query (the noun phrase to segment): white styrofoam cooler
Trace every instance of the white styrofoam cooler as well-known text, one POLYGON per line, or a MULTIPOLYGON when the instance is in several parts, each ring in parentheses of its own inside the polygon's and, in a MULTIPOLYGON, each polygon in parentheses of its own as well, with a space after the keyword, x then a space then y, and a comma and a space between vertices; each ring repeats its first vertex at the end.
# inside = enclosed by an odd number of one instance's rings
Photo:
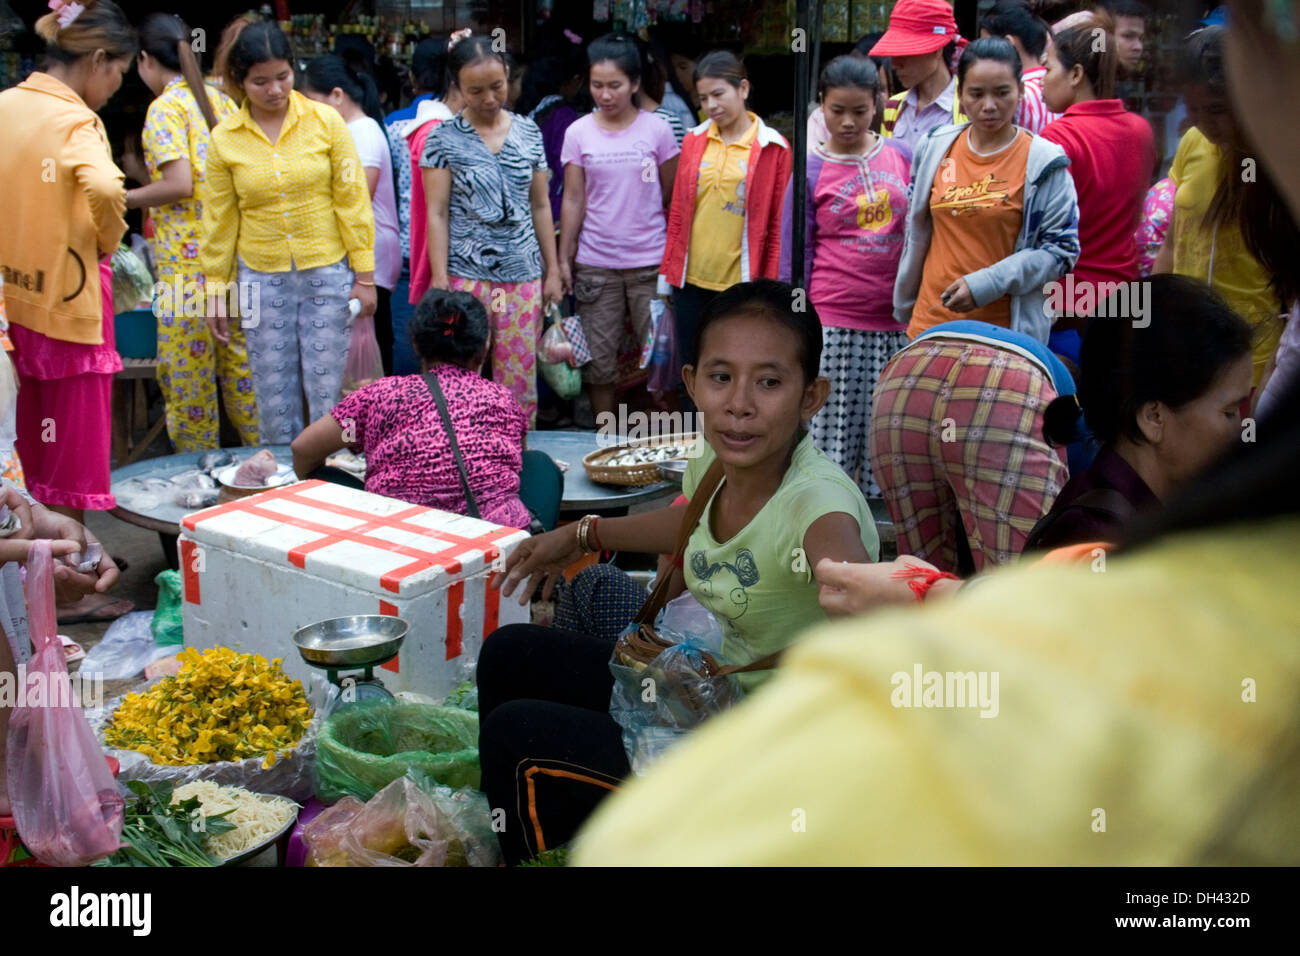
POLYGON ((465 679, 483 641, 497 626, 528 620, 529 608, 487 586, 495 565, 528 536, 526 532, 321 481, 305 481, 196 512, 183 518, 179 554, 184 588, 183 621, 186 647, 224 646, 283 660, 286 673, 305 680, 314 670, 301 659, 290 638, 298 628, 328 618, 360 614, 385 614, 403 617, 411 626, 398 657, 375 672, 391 692, 412 691, 441 698, 465 679))

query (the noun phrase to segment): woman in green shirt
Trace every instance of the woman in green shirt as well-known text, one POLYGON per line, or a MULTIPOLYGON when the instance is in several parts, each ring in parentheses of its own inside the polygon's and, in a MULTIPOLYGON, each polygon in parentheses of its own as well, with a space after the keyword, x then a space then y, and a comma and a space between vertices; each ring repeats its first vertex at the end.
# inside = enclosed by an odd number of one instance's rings
MULTIPOLYGON (((822 334, 815 310, 793 311, 791 287, 770 279, 731 286, 707 308, 696 331, 696 364, 683 370, 687 388, 703 417, 709 449, 689 464, 683 490, 692 497, 716 460, 723 475, 682 556, 688 589, 720 623, 725 662, 743 666, 785 648, 805 627, 826 620, 810 569, 820 560, 875 561, 879 542, 865 499, 849 477, 811 443, 805 425, 825 402, 829 383, 818 375, 822 334)), ((507 861, 514 862, 566 841, 597 804, 630 772, 620 729, 609 715, 611 643, 578 632, 511 624, 486 640, 478 668, 483 786, 492 805, 511 814, 500 837, 507 861)), ((582 522, 525 541, 511 556, 498 582, 507 596, 522 582, 521 603, 543 582, 546 597, 562 570, 583 555, 584 549, 673 553, 687 505, 636 515, 582 522)), ((771 672, 754 672, 741 678, 749 690, 771 672)))

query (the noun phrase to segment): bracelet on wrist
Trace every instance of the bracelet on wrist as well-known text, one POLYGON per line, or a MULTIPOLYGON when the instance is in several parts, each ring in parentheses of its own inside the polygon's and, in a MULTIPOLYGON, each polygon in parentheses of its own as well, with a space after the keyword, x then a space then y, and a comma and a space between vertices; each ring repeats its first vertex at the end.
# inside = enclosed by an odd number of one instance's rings
POLYGON ((360 285, 370 287, 374 287, 375 285, 374 281, 369 281, 358 279, 356 279, 355 282, 360 285))

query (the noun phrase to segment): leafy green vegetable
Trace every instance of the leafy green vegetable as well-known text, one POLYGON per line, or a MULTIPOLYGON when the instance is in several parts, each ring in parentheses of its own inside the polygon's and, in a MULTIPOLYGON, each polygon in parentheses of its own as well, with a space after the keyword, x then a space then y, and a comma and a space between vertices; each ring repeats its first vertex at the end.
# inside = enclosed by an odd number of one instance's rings
POLYGON ((205 851, 206 838, 234 830, 236 826, 225 819, 227 813, 207 815, 202 813, 200 801, 194 797, 172 804, 173 784, 165 781, 153 786, 142 781, 132 780, 125 783, 137 799, 127 803, 122 834, 123 846, 111 856, 94 864, 98 866, 219 866, 221 861, 205 851))
POLYGON ((530 860, 522 861, 518 865, 524 867, 568 867, 569 848, 564 845, 553 849, 542 851, 530 860))

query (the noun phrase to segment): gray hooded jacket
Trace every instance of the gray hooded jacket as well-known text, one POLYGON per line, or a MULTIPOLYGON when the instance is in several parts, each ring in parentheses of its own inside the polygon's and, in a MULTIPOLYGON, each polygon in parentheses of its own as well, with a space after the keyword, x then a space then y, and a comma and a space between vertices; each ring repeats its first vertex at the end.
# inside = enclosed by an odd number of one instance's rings
MULTIPOLYGON (((987 305, 1006 295, 1011 299, 1011 328, 1046 343, 1054 320, 1046 304, 1045 284, 1059 279, 1072 270, 1079 254, 1077 195, 1066 155, 1060 146, 1034 135, 1030 145, 1026 171, 1022 225, 1011 256, 964 276, 977 306, 987 305)), ((905 242, 894 289, 894 316, 902 323, 910 323, 933 233, 928 194, 942 160, 967 124, 936 126, 920 144, 913 159, 905 242)))

